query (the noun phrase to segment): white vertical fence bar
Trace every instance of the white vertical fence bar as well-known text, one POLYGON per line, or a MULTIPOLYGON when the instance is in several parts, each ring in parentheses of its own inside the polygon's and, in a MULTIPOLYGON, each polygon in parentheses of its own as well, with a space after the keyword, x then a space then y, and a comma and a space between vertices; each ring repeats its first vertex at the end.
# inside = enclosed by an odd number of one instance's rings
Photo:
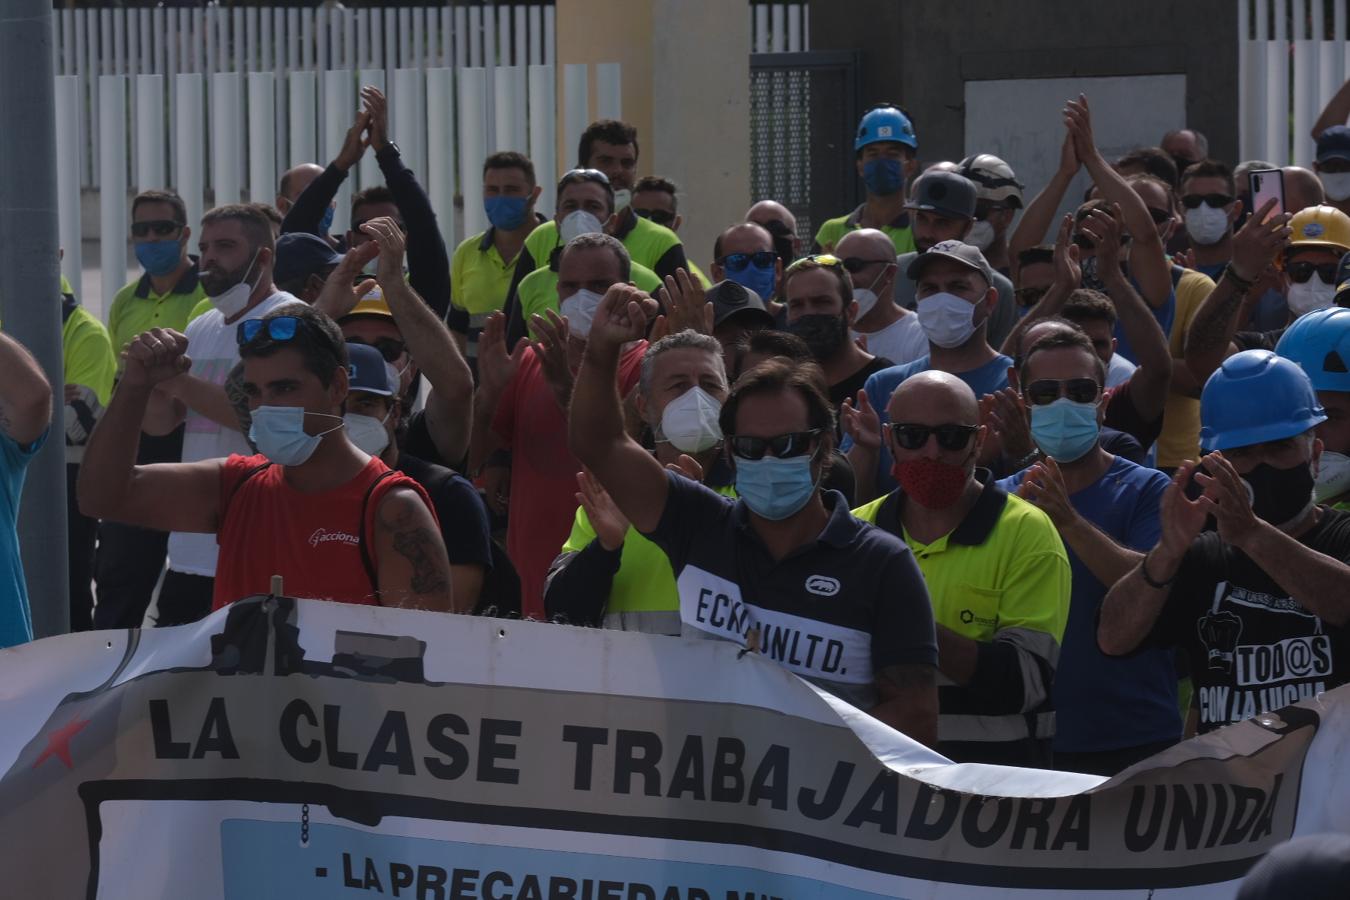
POLYGON ((428 14, 435 16, 435 10, 426 10, 419 7, 411 10, 411 31, 412 51, 409 66, 421 70, 425 68, 428 52, 426 23, 428 14))
POLYGON ((85 63, 86 83, 86 94, 88 98, 88 126, 90 157, 90 186, 98 188, 101 163, 100 142, 98 138, 100 134, 98 96, 101 59, 100 54, 100 38, 101 32, 99 11, 89 9, 86 16, 86 58, 85 63))
POLYGON ((300 67, 306 70, 313 70, 315 63, 315 10, 307 8, 300 10, 300 67))
POLYGON ((494 101, 496 73, 499 52, 497 37, 495 7, 487 6, 482 9, 482 40, 483 64, 486 74, 486 91, 484 101, 486 112, 486 128, 485 137, 489 148, 494 143, 497 111, 494 101))
POLYGON ((271 72, 249 72, 247 76, 248 92, 248 192, 250 201, 274 203, 278 177, 275 148, 276 143, 275 126, 275 75, 271 72))
POLYGON ((560 168, 570 168, 572 163, 571 155, 579 143, 581 135, 591 120, 589 105, 588 82, 588 66, 584 64, 565 64, 563 68, 563 111, 564 133, 563 152, 566 154, 560 168))
POLYGON ((316 76, 314 72, 293 71, 288 75, 289 89, 289 140, 290 156, 287 168, 305 162, 318 162, 316 139, 317 120, 316 113, 316 76))
POLYGON ((110 10, 112 21, 112 74, 127 74, 125 44, 126 39, 125 28, 126 24, 125 17, 126 10, 122 9, 110 10))
MULTIPOLYGON (((82 273, 81 172, 81 158, 80 149, 82 141, 80 130, 81 90, 79 77, 73 74, 60 76, 55 79, 56 132, 56 156, 59 234, 60 244, 64 251, 61 269, 71 284, 77 297, 83 297, 82 273)), ((111 302, 111 295, 104 294, 105 309, 111 302)))
POLYGON ((1314 151, 1309 132, 1316 116, 1317 90, 1318 44, 1307 37, 1307 0, 1293 0, 1294 39, 1293 44, 1293 137, 1290 160, 1292 164, 1304 166, 1311 164, 1314 151))
POLYGON ((463 6, 456 6, 453 11, 454 19, 453 37, 454 51, 452 62, 453 66, 458 69, 469 65, 468 46, 468 10, 463 6))
POLYGON ((401 68, 393 70, 390 96, 390 135, 399 145, 405 164, 420 176, 425 174, 424 164, 425 156, 419 135, 419 122, 425 125, 425 107, 419 107, 420 72, 416 69, 401 68))
POLYGON ((174 115, 177 151, 176 190, 185 202, 189 224, 196 229, 203 213, 204 199, 204 143, 201 136, 205 133, 203 76, 198 73, 184 73, 173 76, 177 85, 174 115))
POLYGON ((78 71, 78 53, 75 40, 75 9, 68 8, 60 12, 61 31, 62 65, 61 74, 66 75, 75 75, 78 71))
POLYGON ((158 75, 139 75, 135 77, 136 109, 136 176, 135 185, 138 191, 150 189, 162 189, 167 183, 165 159, 166 150, 164 113, 165 109, 164 78, 158 75))
POLYGON ((209 142, 211 149, 211 179, 216 205, 239 203, 241 198, 242 152, 242 112, 240 76, 235 73, 217 72, 211 76, 211 126, 209 142))
POLYGON ((543 50, 543 63, 552 66, 556 63, 555 56, 556 12, 554 6, 550 5, 543 10, 544 27, 543 50))
POLYGON ((788 7, 787 16, 787 48, 788 52, 800 52, 802 48, 802 20, 803 4, 794 4, 788 7))
POLYGON ((751 7, 751 13, 753 22, 752 31, 752 52, 759 53, 768 53, 770 48, 769 31, 769 8, 763 4, 758 4, 751 7))
POLYGON ((102 149, 100 164, 100 239, 101 296, 108 302, 122 286, 127 272, 127 79, 119 75, 104 75, 99 77, 100 132, 98 141, 102 149))
POLYGON ((498 67, 495 72, 494 95, 495 116, 494 125, 494 150, 510 150, 525 153, 528 147, 527 126, 529 119, 527 100, 527 68, 523 65, 498 67))
POLYGON ((370 65, 370 10, 362 9, 355 12, 358 24, 356 28, 356 53, 352 68, 360 68, 370 65))
POLYGON ((786 31, 785 16, 786 10, 783 4, 778 3, 771 5, 771 52, 780 53, 786 51, 786 31))
POLYGON ((244 39, 245 57, 248 72, 262 71, 266 68, 262 64, 258 48, 259 24, 259 11, 255 6, 246 10, 244 39))
POLYGON ((246 38, 246 10, 242 7, 234 7, 232 11, 230 42, 234 57, 234 71, 242 75, 251 71, 252 62, 248 54, 248 48, 246 38))
POLYGON ((1251 123, 1247 112, 1251 109, 1252 91, 1249 82, 1251 74, 1251 52, 1252 42, 1250 38, 1250 11, 1249 0, 1235 0, 1237 11, 1239 116, 1238 124, 1239 134, 1239 155, 1242 160, 1253 158, 1251 150, 1252 142, 1251 123))
POLYGON ((529 11, 529 64, 534 65, 544 65, 542 10, 537 6, 530 6, 529 11))
POLYGON ((1288 68, 1289 64, 1286 23, 1287 5, 1281 0, 1274 0, 1275 15, 1273 40, 1266 42, 1265 46, 1267 61, 1266 84, 1266 148, 1263 154, 1267 160, 1279 165, 1289 164, 1288 130, 1288 103, 1289 89, 1288 68))
MULTIPOLYGON (((156 6, 151 12, 149 23, 150 34, 145 42, 153 51, 153 66, 152 70, 154 74, 169 75, 175 74, 166 67, 166 51, 177 41, 177 35, 166 30, 165 23, 166 9, 156 6), (162 36, 157 39, 152 36, 162 36)), ((167 83, 172 85, 172 79, 168 78, 167 83)))
POLYGON ((398 11, 394 9, 384 9, 384 67, 387 71, 391 71, 399 66, 402 60, 399 54, 399 42, 397 18, 398 11))
MULTIPOLYGON (((358 168, 360 179, 359 189, 363 189, 379 184, 383 184, 383 178, 373 152, 366 152, 362 158, 358 168)), ((383 67, 360 70, 359 81, 359 86, 372 85, 387 93, 385 74, 383 67)), ((352 106, 353 116, 359 102, 359 96, 352 106)))
POLYGON ((452 248, 457 245, 456 216, 454 206, 456 174, 455 110, 453 70, 445 67, 435 67, 426 69, 427 127, 427 160, 426 185, 442 236, 447 245, 452 248))
POLYGON ((406 7, 400 7, 395 12, 398 36, 396 65, 401 68, 412 68, 416 65, 413 55, 412 22, 411 10, 406 7))
POLYGON ((536 177, 543 190, 536 206, 537 211, 551 218, 555 208, 554 186, 559 174, 556 162, 556 143, 555 139, 556 105, 554 70, 550 65, 531 65, 528 70, 529 88, 529 155, 536 168, 536 177))
POLYGON ((603 118, 622 119, 621 63, 597 63, 595 67, 596 85, 596 119, 603 118))
MULTIPOLYGON (((1330 34, 1325 33, 1325 17, 1322 0, 1314 0, 1316 29, 1313 36, 1319 47, 1318 88, 1318 107, 1314 115, 1320 115, 1321 108, 1334 94, 1341 84, 1341 74, 1344 70, 1344 51, 1343 42, 1333 40, 1334 31, 1330 34)), ((1344 14, 1344 3, 1333 0, 1332 5, 1334 9, 1341 11, 1342 21, 1344 14)))
POLYGON ((146 71, 142 66, 141 33, 141 20, 143 13, 148 14, 148 10, 142 10, 135 7, 124 11, 127 18, 125 29, 126 39, 126 50, 127 74, 136 75, 146 71))
POLYGON ((527 13, 527 7, 518 4, 514 9, 514 23, 515 27, 513 64, 524 68, 534 61, 529 54, 529 37, 527 13))
POLYGON ((483 67, 482 36, 482 10, 477 6, 472 6, 468 11, 468 27, 467 38, 469 46, 469 54, 468 58, 470 67, 483 67))
POLYGON ((463 200, 463 233, 466 238, 486 228, 486 219, 482 203, 481 166, 488 152, 488 139, 486 115, 486 73, 480 66, 458 69, 459 155, 460 190, 463 200))
MULTIPOLYGON (((322 166, 335 157, 353 120, 357 106, 354 77, 352 70, 325 71, 323 79, 323 93, 326 126, 318 157, 322 166)), ((350 218, 350 201, 353 190, 353 177, 348 177, 341 185, 335 198, 336 204, 332 233, 340 234, 348 230, 350 218)))
MULTIPOLYGON (((74 27, 75 65, 74 73, 78 79, 80 96, 80 101, 77 112, 80 121, 79 134, 89 135, 87 114, 90 108, 88 66, 86 51, 86 10, 73 10, 74 27)), ((96 142, 87 141, 82 137, 79 149, 81 157, 81 185, 91 185, 93 181, 92 149, 89 145, 96 142)))
POLYGON ((435 61, 429 63, 432 67, 452 68, 454 64, 453 55, 453 40, 452 36, 453 10, 448 6, 443 6, 439 11, 439 44, 435 61))

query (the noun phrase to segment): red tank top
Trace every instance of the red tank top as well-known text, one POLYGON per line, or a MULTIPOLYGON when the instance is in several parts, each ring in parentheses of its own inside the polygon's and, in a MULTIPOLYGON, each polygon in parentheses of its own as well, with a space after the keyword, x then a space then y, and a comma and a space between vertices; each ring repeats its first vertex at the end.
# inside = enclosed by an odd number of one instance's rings
POLYGON ((213 595, 213 610, 246 596, 269 593, 272 575, 282 575, 284 592, 289 596, 371 605, 379 602, 362 558, 361 544, 363 503, 365 511, 365 550, 373 566, 378 569, 374 538, 374 518, 383 497, 394 487, 412 487, 431 510, 431 504, 421 485, 399 472, 380 478, 390 469, 374 456, 355 478, 333 489, 317 493, 301 493, 285 482, 283 465, 266 465, 266 457, 233 455, 226 459, 221 474, 221 522, 216 535, 220 550, 213 595))

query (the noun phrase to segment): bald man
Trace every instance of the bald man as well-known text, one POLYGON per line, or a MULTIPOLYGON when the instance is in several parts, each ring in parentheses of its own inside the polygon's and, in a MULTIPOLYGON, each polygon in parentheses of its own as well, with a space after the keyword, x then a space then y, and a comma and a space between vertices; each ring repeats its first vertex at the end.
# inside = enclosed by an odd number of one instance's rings
POLYGON ((894 285, 897 272, 897 265, 892 239, 878 229, 860 229, 846 234, 836 244, 835 255, 842 259, 852 281, 854 299, 858 307, 852 330, 854 340, 864 339, 867 352, 898 365, 911 362, 928 352, 928 340, 915 314, 894 303, 894 285))
MULTIPOLYGON (((324 170, 322 166, 314 163, 302 163, 287 170, 281 177, 275 202, 276 209, 284 216, 289 213, 296 200, 303 192, 324 170)), ((333 246, 338 247, 336 240, 328 233, 332 223, 335 210, 335 202, 330 202, 328 210, 320 224, 323 233, 320 236, 333 246)))
POLYGON ((887 408, 890 421, 879 435, 894 459, 898 489, 854 511, 854 515, 903 539, 916 556, 930 594, 939 642, 939 709, 937 750, 955 761, 1048 768, 1055 728, 1051 689, 1068 612, 1071 574, 1065 548, 1050 518, 1038 508, 1000 488, 988 470, 975 467, 987 431, 980 423, 978 398, 963 380, 946 372, 931 369, 906 379, 895 391, 887 408))
POLYGON ((754 291, 763 301, 769 313, 782 323, 782 304, 775 299, 785 266, 776 250, 773 235, 763 226, 750 222, 743 222, 731 226, 722 232, 715 241, 711 275, 714 283, 730 280, 754 291))
POLYGON ((747 212, 745 216, 746 221, 761 225, 773 235, 776 250, 784 268, 801 255, 801 241, 796 232, 797 224, 796 218, 788 208, 779 202, 771 200, 763 200, 754 204, 747 212))
POLYGON ((1285 201, 1284 210, 1292 214, 1306 208, 1323 204, 1325 200, 1325 192, 1321 181, 1315 173, 1308 169, 1296 166, 1287 166, 1282 168, 1285 201))

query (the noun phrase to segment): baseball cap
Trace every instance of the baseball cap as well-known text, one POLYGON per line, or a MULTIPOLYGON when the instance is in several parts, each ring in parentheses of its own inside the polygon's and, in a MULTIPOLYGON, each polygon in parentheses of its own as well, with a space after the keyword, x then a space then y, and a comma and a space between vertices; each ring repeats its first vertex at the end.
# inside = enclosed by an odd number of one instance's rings
POLYGON ((937 259, 947 259, 979 272, 992 287, 994 280, 993 269, 977 247, 957 240, 950 240, 937 243, 928 250, 917 255, 909 264, 905 275, 911 280, 917 282, 925 268, 937 259))
POLYGON ((399 386, 399 377, 397 371, 385 361, 379 350, 367 344, 348 342, 347 347, 349 359, 349 390, 366 392, 383 396, 392 396, 399 386))
POLYGON ((1350 160, 1350 128, 1342 124, 1325 129, 1317 139, 1316 144, 1316 162, 1322 162, 1332 159, 1350 160))
POLYGON ((733 316, 742 315, 749 321, 752 317, 761 321, 765 327, 773 327, 774 320, 757 293, 736 282, 729 280, 724 280, 713 285, 706 293, 708 301, 713 304, 714 314, 714 327, 718 326, 733 316))
POLYGON ((357 304, 351 311, 338 320, 340 322, 358 316, 375 316, 393 319, 393 315, 386 302, 379 287, 375 285, 357 304))
POLYGON ((273 280, 279 283, 287 283, 337 265, 342 261, 342 256, 336 253, 326 241, 310 233, 292 232, 281 235, 275 242, 275 261, 273 280))
POLYGON ((975 184, 969 179, 953 172, 943 171, 932 171, 926 173, 914 182, 912 195, 905 207, 911 209, 929 211, 955 218, 973 219, 975 214, 977 191, 975 184))

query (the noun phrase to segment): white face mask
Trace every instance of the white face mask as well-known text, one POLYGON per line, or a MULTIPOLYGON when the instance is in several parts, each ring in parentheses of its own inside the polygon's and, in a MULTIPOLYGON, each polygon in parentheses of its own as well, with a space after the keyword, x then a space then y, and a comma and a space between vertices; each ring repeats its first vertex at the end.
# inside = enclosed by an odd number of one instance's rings
POLYGON ((1186 230, 1192 241, 1197 245, 1208 246, 1218 243, 1229 233, 1228 214, 1222 207, 1216 208, 1203 202, 1194 209, 1187 209, 1184 218, 1186 230))
POLYGON ((379 456, 389 445, 389 436, 386 427, 388 415, 383 419, 355 413, 346 413, 343 418, 349 440, 362 451, 372 456, 379 456))
POLYGON ((1335 285, 1323 282, 1315 273, 1307 282, 1290 284, 1286 299, 1289 308, 1297 318, 1313 311, 1330 307, 1334 300, 1336 292, 1335 285))
POLYGON ((626 209, 631 203, 632 194, 631 190, 625 188, 614 191, 614 212, 619 213, 626 209))
POLYGON ((855 323, 865 317, 875 306, 878 300, 878 295, 875 290, 878 284, 886 278, 887 273, 884 269, 873 281, 869 287, 863 288, 853 288, 853 298, 858 304, 858 309, 855 319, 855 323))
POLYGON ((940 292, 918 300, 917 309, 920 324, 930 342, 944 349, 952 349, 963 345, 971 338, 977 327, 974 321, 975 305, 961 297, 947 292, 940 292))
POLYGON ((588 337, 595 313, 604 295, 585 289, 581 289, 561 303, 560 313, 568 320, 570 335, 584 340, 588 337))
POLYGON ((241 280, 217 296, 208 296, 209 301, 227 320, 237 315, 245 310, 253 290, 254 286, 247 281, 256 261, 258 251, 255 252, 241 280))
POLYGON ((590 213, 583 210, 576 210, 563 218, 558 225, 559 235, 564 245, 582 234, 597 234, 603 232, 603 225, 600 220, 590 213))
POLYGON ((1323 451, 1319 459, 1317 471, 1315 478, 1314 497, 1316 502, 1321 503, 1334 499, 1350 491, 1350 456, 1332 451, 1323 451))
POLYGON ((1319 176, 1328 200, 1339 202, 1350 198, 1350 172, 1322 172, 1319 176))
POLYGON ((974 223, 964 242, 970 244, 983 251, 988 250, 993 243, 996 236, 994 227, 988 221, 981 220, 974 223))
POLYGON ((657 440, 668 442, 677 449, 685 453, 700 453, 717 445, 723 437, 719 422, 722 403, 696 385, 669 403, 663 411, 657 440))

